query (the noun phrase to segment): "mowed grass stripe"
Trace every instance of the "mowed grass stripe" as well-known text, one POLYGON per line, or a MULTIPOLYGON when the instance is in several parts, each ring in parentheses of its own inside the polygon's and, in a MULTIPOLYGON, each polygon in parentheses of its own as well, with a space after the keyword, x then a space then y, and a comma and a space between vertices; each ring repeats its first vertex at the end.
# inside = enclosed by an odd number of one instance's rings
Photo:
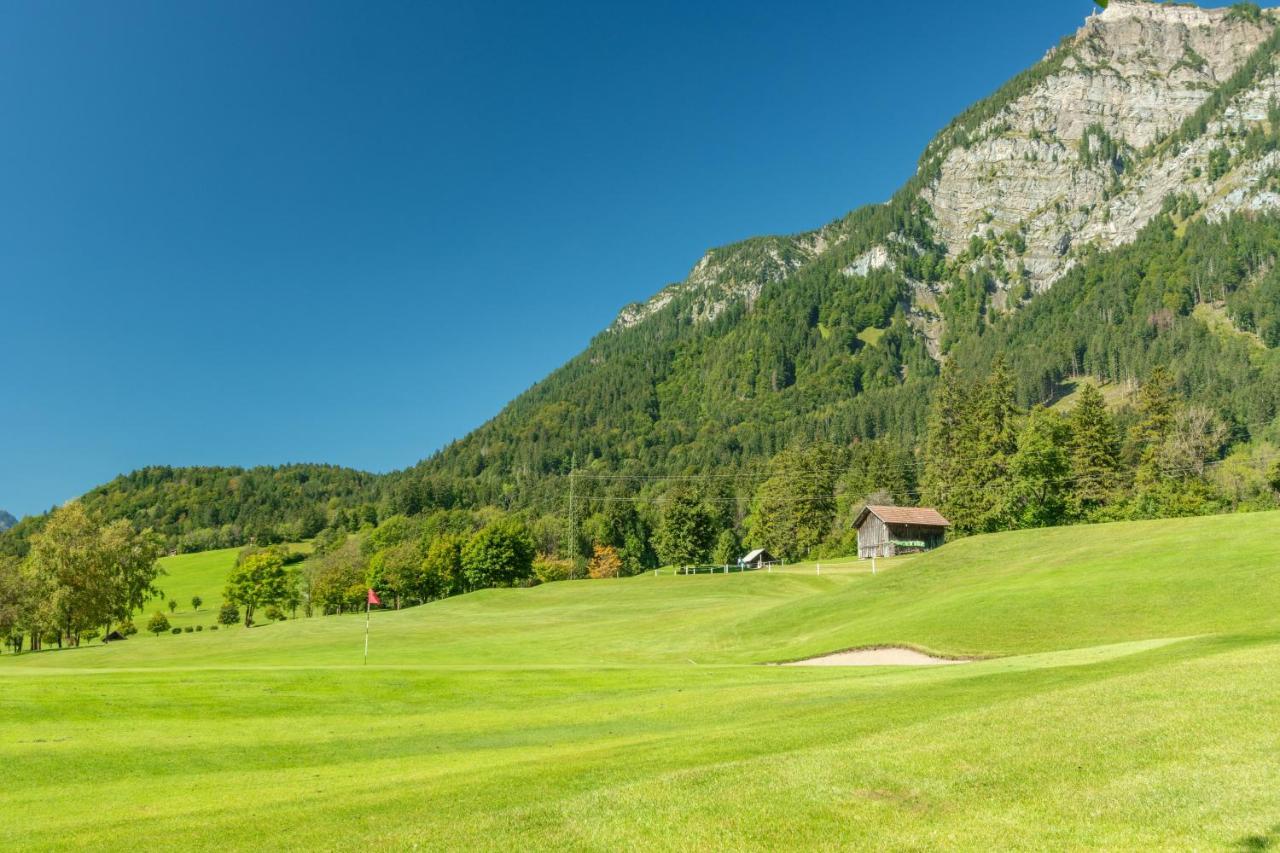
MULTIPOLYGON (((285 708, 251 695, 277 682, 262 675, 243 686, 248 701, 223 700, 245 712, 202 734, 179 735, 187 720, 166 713, 169 702, 142 709, 136 769, 114 756, 82 779, 94 783, 94 807, 86 813, 37 765, 21 762, 16 815, 53 807, 48 838, 23 832, 27 843, 58 846, 66 839, 123 840, 142 816, 161 833, 210 829, 207 841, 191 839, 192 847, 252 844, 254 822, 271 815, 271 826, 301 844, 326 846, 372 832, 390 844, 491 846, 521 827, 540 826, 549 846, 645 829, 640 841, 662 846, 664 826, 695 846, 712 843, 726 827, 753 828, 746 840, 762 846, 800 839, 872 839, 902 823, 901 805, 924 821, 909 836, 922 844, 947 823, 972 834, 993 807, 1056 814, 1075 803, 1054 790, 1064 783, 1077 799, 1106 781, 1118 761, 1131 773, 1155 774, 1171 792, 1193 784, 1202 767, 1164 767, 1169 755, 1187 756, 1188 745, 1228 749, 1233 761, 1258 770, 1241 749, 1273 721, 1276 706, 1238 701, 1246 689, 1232 677, 1267 661, 1272 685, 1280 668, 1276 643, 1197 641, 1084 666, 957 677, 954 669, 869 676, 788 670, 705 670, 699 686, 660 672, 639 686, 631 674, 606 671, 585 685, 576 673, 541 674, 570 682, 538 686, 523 678, 486 702, 505 707, 472 708, 508 679, 461 674, 417 680, 385 673, 360 678, 348 703, 340 700, 345 676, 330 681, 322 705, 347 714, 295 714, 314 733, 311 748, 294 733, 284 742, 269 737, 285 708), (1218 686, 1213 698, 1232 713, 1212 725, 1184 725, 1197 713, 1188 688, 1166 689, 1165 682, 1218 686), (1058 743, 1091 770, 1083 780, 1041 765, 1058 743), (191 755, 219 755, 227 766, 192 768, 191 755), (417 694, 426 707, 409 712, 404 699, 417 694), (365 807, 378 818, 372 827, 359 820, 365 807), (147 762, 177 773, 145 774, 147 762), (524 714, 512 706, 519 696, 531 700, 524 714), (260 792, 250 800, 237 795, 248 788, 260 792)), ((1107 795, 1098 794, 1106 817, 1136 842, 1143 836, 1107 795)), ((215 689, 209 676, 178 686, 193 693, 215 689)), ((297 674, 299 696, 316 696, 315 680, 297 674)))

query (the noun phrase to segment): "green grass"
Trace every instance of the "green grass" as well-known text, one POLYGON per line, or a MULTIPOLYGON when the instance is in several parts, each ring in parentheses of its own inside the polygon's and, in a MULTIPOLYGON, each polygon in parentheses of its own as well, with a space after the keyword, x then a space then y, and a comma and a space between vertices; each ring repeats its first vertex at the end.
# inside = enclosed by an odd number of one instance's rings
POLYGON ((1072 410, 1077 404, 1083 385, 1092 385, 1100 390, 1107 408, 1113 411, 1133 402, 1133 395, 1131 390, 1121 383, 1101 382, 1090 375, 1064 381, 1061 386, 1061 396, 1053 402, 1050 408, 1066 413, 1072 410))
POLYGON ((361 666, 364 617, 332 617, 0 659, 0 848, 45 849, 134 844, 142 833, 155 844, 184 848, 337 847, 461 849, 774 848, 1262 848, 1280 841, 1280 560, 1280 512, 1012 533, 957 542, 931 554, 884 562, 874 577, 865 563, 804 564, 771 573, 643 577, 483 592, 406 611, 374 613, 370 665, 361 666), (853 669, 769 667, 760 663, 882 642, 998 658, 954 667, 853 669))
POLYGON ((873 347, 878 346, 887 330, 886 328, 879 328, 872 326, 864 329, 858 333, 856 337, 867 345, 873 347))
POLYGON ((1237 327, 1224 306, 1205 303, 1195 305, 1192 315, 1209 329, 1213 333, 1219 337, 1227 340, 1236 339, 1244 340, 1252 347, 1259 350, 1267 349, 1266 344, 1259 335, 1253 332, 1241 330, 1237 327))
POLYGON ((176 628, 199 624, 208 626, 216 623, 218 610, 223 602, 223 593, 227 577, 233 568, 240 549, 234 548, 192 554, 186 554, 163 558, 160 562, 167 574, 157 580, 157 584, 165 596, 150 601, 134 615, 134 621, 140 631, 145 631, 147 619, 156 611, 162 612, 176 628), (203 599, 200 611, 193 610, 190 599, 197 594, 203 599), (175 599, 180 606, 171 614, 167 604, 168 599, 175 599))
MULTIPOLYGON (((163 595, 148 602, 134 614, 134 621, 140 632, 145 631, 147 622, 151 614, 158 611, 163 613, 174 627, 216 624, 218 611, 221 606, 227 578, 234 567, 240 548, 231 548, 192 554, 177 555, 163 558, 159 562, 167 573, 156 581, 163 595), (198 611, 191 607, 192 597, 198 595, 203 599, 198 611), (179 603, 178 609, 171 613, 167 603, 170 598, 179 603)), ((288 546, 295 553, 310 553, 311 543, 295 543, 288 546)))

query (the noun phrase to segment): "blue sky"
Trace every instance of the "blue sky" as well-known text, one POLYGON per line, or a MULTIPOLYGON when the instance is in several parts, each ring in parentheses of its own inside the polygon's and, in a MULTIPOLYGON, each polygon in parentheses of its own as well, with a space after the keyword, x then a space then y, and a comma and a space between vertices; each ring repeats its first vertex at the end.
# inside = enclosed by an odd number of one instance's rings
POLYGON ((1090 12, 1093 0, 877 3, 709 3, 145 2, 0 4, 0 312, 0 366, 0 506, 20 515, 40 511, 145 464, 249 465, 321 460, 380 472, 409 465, 496 414, 504 403, 581 349, 623 306, 681 278, 706 248, 752 235, 805 230, 888 195, 911 173, 921 147, 953 114, 1041 56, 1090 12))

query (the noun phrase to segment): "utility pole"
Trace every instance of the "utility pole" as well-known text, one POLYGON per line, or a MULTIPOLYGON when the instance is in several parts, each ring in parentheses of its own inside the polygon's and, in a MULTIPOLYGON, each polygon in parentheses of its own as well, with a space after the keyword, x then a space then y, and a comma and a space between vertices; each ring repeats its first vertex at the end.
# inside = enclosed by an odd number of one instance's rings
POLYGON ((571 468, 569 476, 569 490, 570 540, 569 544, 570 558, 573 565, 572 571, 576 571, 577 551, 575 502, 574 477, 576 466, 576 450, 571 457, 571 468))

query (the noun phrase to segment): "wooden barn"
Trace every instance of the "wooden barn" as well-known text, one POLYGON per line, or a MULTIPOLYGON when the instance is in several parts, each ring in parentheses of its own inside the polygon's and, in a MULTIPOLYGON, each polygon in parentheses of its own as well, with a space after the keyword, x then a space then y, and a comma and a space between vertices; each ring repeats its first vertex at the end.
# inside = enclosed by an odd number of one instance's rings
POLYGON ((936 509, 884 506, 866 506, 854 521, 858 534, 858 552, 860 558, 881 557, 891 557, 899 554, 930 550, 943 544, 947 527, 951 524, 936 509))
POLYGON ((752 551, 739 560, 739 565, 743 567, 756 568, 761 568, 770 563, 776 562, 775 558, 765 549, 759 548, 752 551))

